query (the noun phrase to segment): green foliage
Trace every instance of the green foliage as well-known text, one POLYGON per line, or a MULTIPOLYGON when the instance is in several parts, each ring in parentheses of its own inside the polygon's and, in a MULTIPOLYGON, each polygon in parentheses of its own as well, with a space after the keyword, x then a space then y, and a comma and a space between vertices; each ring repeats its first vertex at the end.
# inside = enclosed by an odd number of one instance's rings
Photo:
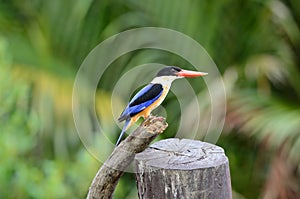
POLYGON ((98 166, 97 162, 83 149, 77 151, 72 160, 67 161, 63 159, 52 159, 41 155, 41 149, 39 143, 41 138, 38 133, 40 127, 40 119, 35 111, 30 109, 31 97, 31 88, 25 83, 12 77, 9 56, 6 49, 6 42, 1 37, 0 42, 0 104, 1 108, 0 117, 0 125, 1 127, 0 140, 1 149, 0 154, 1 159, 0 172, 0 198, 83 198, 86 194, 91 179, 98 166))
MULTIPOLYGON (((0 41, 0 108, 0 143, 3 148, 0 152, 2 161, 0 167, 0 198, 83 198, 99 164, 87 154, 78 137, 73 123, 71 103, 72 86, 77 69, 90 50, 106 38, 121 31, 136 27, 153 26, 170 28, 187 34, 203 45, 217 64, 224 78, 228 99, 225 134, 218 142, 225 148, 230 160, 233 188, 246 198, 261 197, 263 190, 259 188, 264 184, 269 168, 276 166, 270 161, 283 144, 289 154, 285 161, 291 162, 293 169, 299 167, 300 135, 299 137, 300 61, 299 57, 300 51, 300 7, 297 0, 254 0, 238 1, 234 0, 190 1, 172 0, 118 1, 72 0, 62 1, 58 0, 48 1, 37 0, 29 1, 1 1, 0 8, 0 34, 5 38, 0 41), (256 163, 262 158, 267 158, 266 162, 256 163), (262 148, 257 152, 257 146, 262 148), (260 153, 268 155, 262 157, 260 153)), ((157 50, 142 50, 126 54, 114 62, 101 79, 96 97, 96 107, 99 120, 106 122, 105 131, 111 140, 118 136, 119 130, 111 117, 110 94, 120 75, 136 65, 152 62, 179 65, 188 68, 190 64, 175 55, 157 50)), ((134 198, 133 175, 126 175, 121 180, 116 192, 116 198, 134 198)), ((180 109, 175 96, 170 94, 164 103, 170 124, 177 124, 180 109)), ((111 149, 100 136, 93 141, 98 144, 95 150, 105 159, 111 149)), ((170 137, 176 131, 177 125, 171 125, 163 136, 170 137)), ((202 118, 210 118, 209 114, 205 115, 207 107, 203 105, 201 110, 202 118)), ((200 87, 195 88, 200 98, 205 97, 200 87)), ((87 118, 83 118, 83 123, 93 123, 87 118)), ((193 85, 203 84, 198 80, 194 80, 193 85)), ((91 128, 86 133, 94 133, 91 128)))
POLYGON ((263 184, 263 180, 266 175, 264 168, 268 166, 267 162, 270 157, 269 153, 264 154, 260 154, 260 148, 259 143, 245 135, 240 136, 236 133, 232 133, 228 135, 223 135, 220 140, 219 145, 225 149, 226 154, 229 159, 230 163, 231 181, 235 191, 242 194, 248 198, 258 198, 260 193, 257 191, 252 190, 261 190, 263 184), (249 150, 250 147, 253 150, 249 150), (251 187, 251 189, 248 188, 251 187))

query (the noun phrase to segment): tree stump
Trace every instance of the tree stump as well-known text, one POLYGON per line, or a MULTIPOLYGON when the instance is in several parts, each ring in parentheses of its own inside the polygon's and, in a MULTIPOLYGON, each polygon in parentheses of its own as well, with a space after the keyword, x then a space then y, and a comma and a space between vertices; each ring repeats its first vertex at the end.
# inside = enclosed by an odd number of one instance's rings
POLYGON ((136 176, 139 198, 142 199, 161 199, 165 198, 170 199, 232 199, 230 175, 228 159, 226 157, 222 148, 215 145, 199 141, 184 139, 179 139, 175 138, 160 141, 153 144, 149 148, 135 156, 135 164, 136 176))

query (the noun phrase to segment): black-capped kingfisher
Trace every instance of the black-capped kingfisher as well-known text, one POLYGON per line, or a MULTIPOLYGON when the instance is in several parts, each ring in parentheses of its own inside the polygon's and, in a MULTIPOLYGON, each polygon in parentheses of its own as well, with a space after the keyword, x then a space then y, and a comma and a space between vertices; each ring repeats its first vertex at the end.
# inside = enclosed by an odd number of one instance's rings
POLYGON ((121 133, 117 141, 116 146, 120 143, 122 137, 128 128, 141 117, 146 118, 150 115, 151 111, 160 105, 165 98, 169 91, 172 83, 174 80, 186 77, 195 77, 207 75, 207 73, 203 72, 198 72, 194 71, 184 70, 178 67, 173 66, 169 66, 160 70, 152 81, 142 89, 133 97, 124 110, 118 119, 119 123, 125 120, 125 123, 121 133))

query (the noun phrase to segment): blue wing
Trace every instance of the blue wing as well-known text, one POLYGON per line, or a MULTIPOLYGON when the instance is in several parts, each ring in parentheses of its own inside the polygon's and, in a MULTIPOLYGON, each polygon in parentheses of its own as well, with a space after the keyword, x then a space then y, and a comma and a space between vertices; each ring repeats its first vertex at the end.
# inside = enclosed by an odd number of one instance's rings
POLYGON ((161 84, 150 84, 146 86, 135 95, 129 103, 125 109, 122 113, 118 120, 120 122, 129 118, 133 116, 142 111, 154 102, 161 96, 163 92, 163 88, 161 84))

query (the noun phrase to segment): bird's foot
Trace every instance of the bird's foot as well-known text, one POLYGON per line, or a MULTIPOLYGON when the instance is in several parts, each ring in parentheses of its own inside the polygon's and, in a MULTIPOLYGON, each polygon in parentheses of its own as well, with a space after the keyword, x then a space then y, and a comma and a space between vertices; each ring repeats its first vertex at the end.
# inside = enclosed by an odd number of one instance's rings
POLYGON ((161 132, 165 131, 163 130, 169 125, 165 122, 165 118, 160 116, 156 116, 150 115, 145 119, 144 124, 144 126, 148 127, 150 131, 157 132, 157 131, 161 132))
POLYGON ((165 121, 165 118, 164 117, 150 114, 151 115, 149 115, 145 118, 145 122, 146 124, 153 123, 156 121, 160 121, 161 122, 165 121))
POLYGON ((153 122, 158 121, 162 122, 165 121, 165 118, 161 116, 155 116, 152 120, 153 122))

